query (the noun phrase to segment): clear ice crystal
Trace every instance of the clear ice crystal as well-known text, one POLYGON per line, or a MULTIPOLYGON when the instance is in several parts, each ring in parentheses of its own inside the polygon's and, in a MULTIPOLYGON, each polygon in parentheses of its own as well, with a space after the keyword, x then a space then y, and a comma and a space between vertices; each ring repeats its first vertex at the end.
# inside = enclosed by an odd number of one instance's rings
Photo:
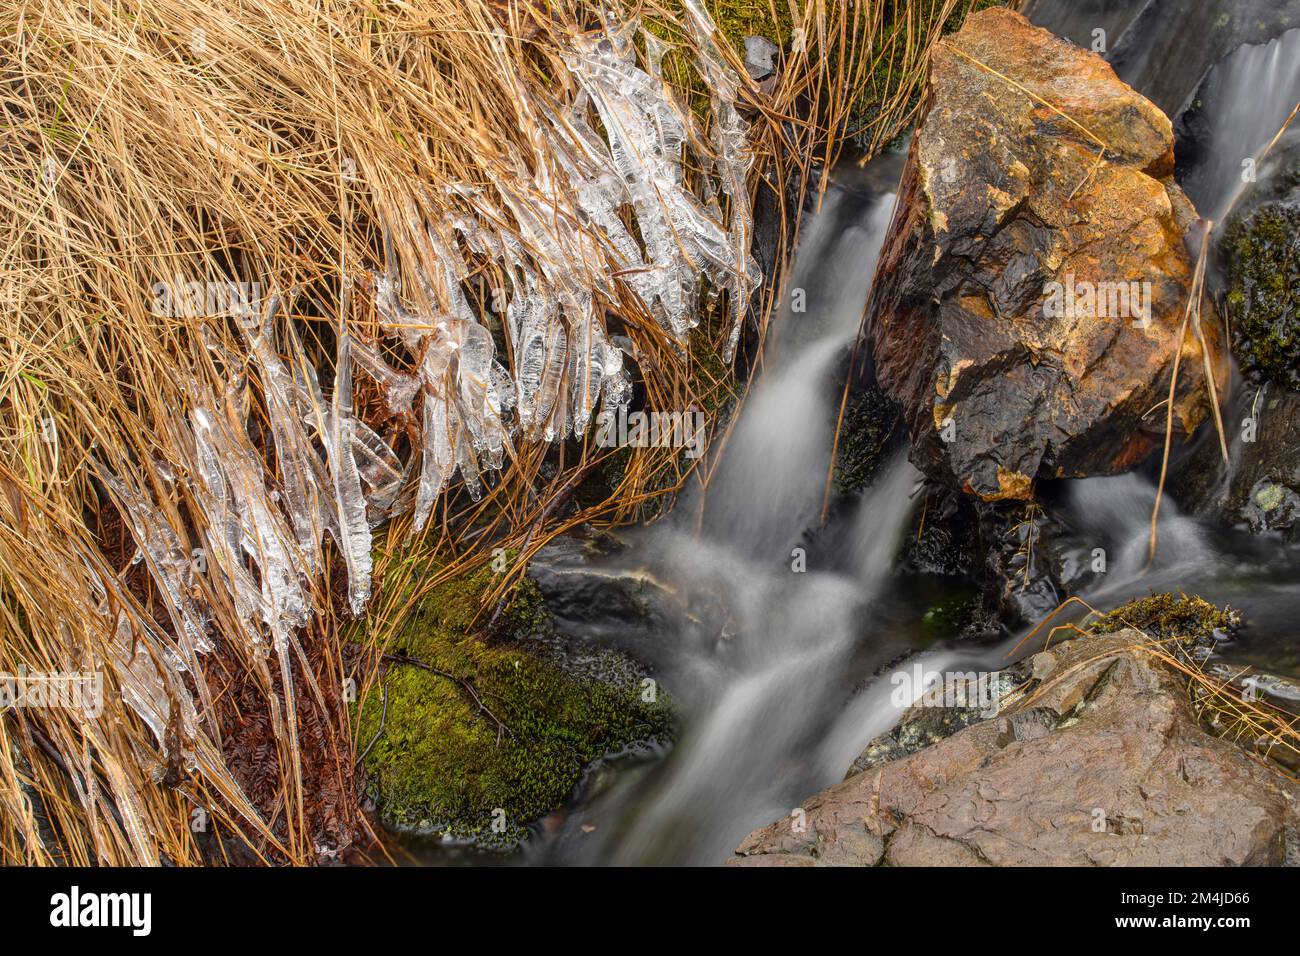
MULTIPOLYGON (((713 171, 730 205, 730 225, 726 227, 711 183, 702 202, 685 184, 683 154, 702 149, 694 117, 679 104, 659 72, 667 46, 633 21, 571 37, 564 58, 576 91, 567 103, 541 100, 519 80, 512 82, 533 156, 520 176, 504 176, 492 187, 514 220, 516 236, 502 230, 480 187, 464 185, 446 190, 460 208, 447 223, 426 223, 412 200, 384 233, 386 270, 376 281, 376 304, 383 326, 416 356, 424 433, 415 525, 422 528, 434 502, 457 471, 473 496, 480 493, 483 472, 500 468, 511 436, 548 441, 583 435, 601 405, 613 410, 629 401, 632 389, 623 350, 608 337, 603 316, 616 299, 615 285, 632 294, 682 348, 699 317, 701 277, 711 300, 727 291, 731 324, 726 349, 729 360, 760 276, 751 256, 752 215, 747 184, 750 163, 746 123, 736 108, 742 80, 717 45, 716 29, 700 5, 690 2, 686 20, 713 106, 712 151, 692 157, 695 165, 713 171), (492 338, 465 298, 465 252, 492 261, 511 284, 502 322, 511 359, 509 371, 499 363, 492 338), (425 243, 424 268, 406 262, 403 276, 392 237, 397 225, 425 243), (646 39, 642 65, 634 42, 639 32, 646 39), (627 210, 635 217, 635 234, 626 222, 627 210)), ((362 362, 385 388, 397 380, 368 353, 362 362)))
MULTIPOLYGON (((289 668, 299 629, 324 608, 324 543, 333 538, 346 566, 348 607, 361 615, 371 597, 371 529, 387 518, 410 509, 421 529, 457 473, 473 498, 512 454, 512 441, 584 437, 596 412, 624 407, 631 397, 630 339, 610 336, 604 317, 630 296, 683 349, 698 319, 700 290, 729 293, 732 350, 759 276, 750 255, 752 217, 747 188, 746 125, 736 108, 741 81, 715 43, 716 30, 696 1, 687 0, 688 24, 712 102, 712 150, 704 151, 694 118, 677 101, 659 72, 666 44, 645 32, 645 54, 637 54, 635 21, 571 37, 563 59, 571 75, 560 100, 512 79, 532 155, 518 157, 519 175, 502 175, 487 185, 451 187, 427 208, 457 210, 443 221, 429 221, 412 197, 383 235, 385 271, 373 278, 380 330, 410 354, 410 368, 396 368, 384 357, 383 344, 361 339, 340 319, 332 382, 325 388, 291 321, 276 322, 277 299, 261 313, 237 315, 238 345, 200 328, 212 362, 178 373, 186 401, 167 425, 182 460, 156 463, 161 488, 128 462, 95 462, 96 471, 117 505, 170 616, 172 635, 134 607, 117 572, 89 553, 83 556, 101 606, 86 611, 112 644, 107 660, 127 701, 169 755, 238 790, 202 725, 214 711, 198 657, 212 650, 210 593, 221 593, 238 626, 218 637, 279 665, 290 738, 296 735, 289 668), (358 418, 352 404, 355 368, 375 380, 389 414, 419 424, 422 434, 412 461, 404 465, 387 441, 358 418), (485 262, 509 283, 500 318, 508 362, 466 294, 485 262), (730 205, 727 226, 711 184, 701 200, 685 184, 683 164, 688 157, 693 169, 712 171, 730 205), (393 226, 418 245, 418 262, 399 261, 393 226), (173 502, 181 475, 191 481, 184 517, 173 502), (201 558, 207 585, 195 587, 195 555, 201 558), (417 466, 420 477, 414 495, 402 493, 417 466)), ((114 793, 129 803, 130 782, 115 781, 114 793)), ((142 825, 119 801, 128 829, 142 825)))

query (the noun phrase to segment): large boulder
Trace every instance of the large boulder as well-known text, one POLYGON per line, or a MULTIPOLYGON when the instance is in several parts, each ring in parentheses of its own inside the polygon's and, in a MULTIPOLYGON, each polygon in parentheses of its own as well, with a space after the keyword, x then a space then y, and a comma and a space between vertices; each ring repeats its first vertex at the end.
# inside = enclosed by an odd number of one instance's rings
POLYGON ((1032 657, 1014 677, 1025 685, 1005 699, 997 716, 958 711, 911 722, 912 731, 874 741, 845 781, 805 801, 802 810, 753 833, 740 845, 728 865, 1294 865, 1300 862, 1300 822, 1296 810, 1297 789, 1284 774, 1249 756, 1241 746, 1203 731, 1191 706, 1186 679, 1147 652, 1151 642, 1140 630, 1127 630, 1069 641, 1032 657))
MULTIPOLYGON (((894 217, 881 254, 868 313, 879 381, 903 407, 917 467, 986 500, 1029 499, 1035 478, 1118 473, 1132 467, 1163 441, 1165 400, 1195 265, 1187 240, 1198 231, 1196 212, 1172 179, 1173 143, 1170 120, 1118 79, 1103 59, 1031 25, 1015 12, 992 8, 976 15, 935 50, 929 78, 925 118, 913 139, 894 217)), ((1190 330, 1184 340, 1175 409, 1175 431, 1188 436, 1209 413, 1200 341, 1190 330)), ((1202 297, 1202 329, 1220 385, 1227 378, 1212 302, 1202 297)))

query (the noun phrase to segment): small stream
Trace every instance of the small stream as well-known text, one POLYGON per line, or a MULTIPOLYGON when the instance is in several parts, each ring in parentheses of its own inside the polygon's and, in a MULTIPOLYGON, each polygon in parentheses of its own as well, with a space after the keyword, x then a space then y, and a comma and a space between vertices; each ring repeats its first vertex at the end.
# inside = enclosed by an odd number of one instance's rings
MULTIPOLYGON (((899 452, 852 508, 843 509, 815 533, 840 386, 826 374, 849 347, 867 291, 861 279, 881 240, 892 196, 865 196, 860 185, 842 180, 834 185, 799 250, 796 277, 822 299, 806 318, 821 317, 815 332, 788 336, 747 406, 704 508, 703 534, 694 533, 696 502, 686 499, 663 524, 636 533, 631 550, 610 562, 610 574, 642 573, 670 587, 690 610, 654 634, 628 638, 602 630, 603 639, 652 664, 680 710, 682 730, 675 746, 666 752, 616 758, 592 770, 572 805, 546 822, 524 861, 580 864, 717 864, 753 829, 791 812, 802 799, 838 781, 869 740, 891 728, 900 714, 887 681, 871 677, 911 651, 932 670, 996 670, 1014 661, 1009 652, 1022 636, 980 647, 922 625, 926 611, 957 594, 953 580, 905 574, 894 565, 904 531, 911 526, 920 476, 899 452), (791 550, 803 546, 808 571, 792 572, 791 550)), ((1155 487, 1151 474, 1138 473, 1057 483, 1058 517, 1067 530, 1062 549, 1084 563, 1098 546, 1110 557, 1106 574, 1081 596, 1102 611, 1148 593, 1181 590, 1243 611, 1248 626, 1216 655, 1221 662, 1300 676, 1300 650, 1294 609, 1300 606, 1300 564, 1277 543, 1184 514, 1167 496, 1161 511, 1157 560, 1147 568, 1147 550, 1155 487)))
MULTIPOLYGON (((678 708, 680 733, 670 748, 611 757, 593 767, 567 807, 538 824, 535 837, 513 862, 576 864, 718 864, 754 828, 790 813, 806 797, 838 781, 869 740, 890 729, 900 715, 881 670, 918 651, 932 669, 1000 669, 1022 635, 982 646, 936 628, 927 611, 970 592, 968 583, 903 572, 897 563, 902 537, 912 524, 920 476, 900 451, 855 500, 837 503, 824 527, 820 517, 846 358, 858 334, 876 258, 895 198, 872 183, 895 180, 901 157, 886 153, 869 170, 839 170, 819 212, 804 221, 791 285, 807 292, 807 311, 776 316, 761 378, 748 398, 706 496, 687 491, 664 521, 632 532, 628 549, 606 561, 608 574, 644 574, 678 599, 653 630, 566 625, 573 638, 615 646, 650 665, 678 708)), ((1242 610, 1246 627, 1216 652, 1219 660, 1293 678, 1300 674, 1300 556, 1277 542, 1183 513, 1167 494, 1161 510, 1158 558, 1147 568, 1147 544, 1155 487, 1151 464, 1133 474, 1055 483, 1056 517, 1066 529, 1062 549, 1083 561, 1099 546, 1109 555, 1107 571, 1081 596, 1102 610, 1148 593, 1179 590, 1242 610)), ((1199 208, 1223 214, 1239 192, 1240 159, 1261 150, 1300 97, 1300 29, 1263 44, 1243 47, 1225 61, 1210 87, 1211 139, 1236 145, 1193 164, 1185 179, 1199 208)), ((1103 19, 1126 60, 1120 76, 1185 102, 1188 87, 1160 81, 1156 63, 1134 59, 1132 30, 1145 30, 1153 49, 1187 26, 1153 20, 1154 2, 1042 0, 1033 6, 1036 19, 1086 45, 1091 22, 1103 19)))

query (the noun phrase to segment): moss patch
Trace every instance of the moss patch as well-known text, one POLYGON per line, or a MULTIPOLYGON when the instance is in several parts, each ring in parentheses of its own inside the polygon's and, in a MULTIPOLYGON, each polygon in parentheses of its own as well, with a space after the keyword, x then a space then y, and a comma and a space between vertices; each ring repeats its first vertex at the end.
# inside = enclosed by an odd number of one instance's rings
POLYGON ((1280 201, 1262 207, 1232 222, 1224 239, 1227 256, 1228 285, 1226 298, 1234 336, 1234 350, 1242 363, 1274 381, 1294 387, 1300 386, 1300 205, 1280 201))
POLYGON ((882 453, 897 429, 900 408, 875 384, 871 383, 849 402, 840 433, 832 485, 839 494, 851 494, 865 487, 873 477, 883 457, 882 453))
POLYGON ((742 58, 744 54, 744 41, 747 36, 762 36, 783 49, 787 49, 792 35, 793 22, 790 16, 789 3, 765 0, 709 0, 707 6, 719 29, 742 58))
POLYGON ((1160 640, 1173 640, 1188 644, 1205 645, 1226 638, 1241 625, 1240 613, 1229 607, 1220 608, 1199 597, 1168 593, 1162 593, 1135 600, 1106 614, 1087 629, 1093 633, 1111 633, 1134 627, 1160 640))
MULTIPOLYGON (((850 112, 846 134, 851 138, 867 127, 879 113, 891 78, 902 77, 907 60, 906 46, 910 39, 924 32, 928 24, 919 23, 918 19, 934 16, 938 9, 911 12, 911 18, 901 17, 893 6, 883 11, 883 20, 871 49, 866 49, 867 17, 858 26, 859 40, 853 45, 857 55, 872 66, 872 74, 850 112)), ((772 42, 786 55, 790 55, 795 23, 788 0, 704 0, 704 5, 720 31, 743 63, 746 36, 761 36, 772 42)), ((679 89, 689 91, 692 108, 702 120, 707 113, 707 91, 689 60, 674 49, 664 58, 664 75, 679 89)), ((968 14, 988 7, 1007 5, 1007 0, 969 0, 958 8, 943 25, 945 33, 959 29, 968 14)), ((681 39, 676 30, 659 18, 646 16, 646 29, 665 40, 676 41, 681 39)), ((841 74, 841 65, 833 59, 827 65, 830 77, 841 74)), ((686 16, 684 6, 672 11, 680 19, 686 16)), ((911 98, 913 104, 921 93, 917 83, 911 98)), ((805 5, 801 0, 796 0, 794 7, 801 12, 805 5)))
POLYGON ((442 585, 424 599, 388 652, 393 656, 380 683, 362 701, 358 745, 363 748, 376 739, 365 759, 370 791, 385 822, 396 827, 428 830, 508 850, 527 836, 526 824, 563 804, 589 762, 638 741, 663 737, 669 729, 669 708, 661 692, 656 703, 643 700, 639 681, 607 682, 571 676, 556 662, 517 640, 519 635, 533 630, 545 619, 544 604, 530 581, 517 587, 505 616, 515 637, 490 646, 468 632, 493 576, 490 567, 442 585), (384 717, 384 686, 387 690, 387 713, 384 717))
MULTIPOLYGON (((888 103, 881 94, 890 87, 889 79, 904 76, 909 62, 908 43, 913 37, 924 34, 930 27, 929 21, 938 10, 933 7, 929 12, 913 11, 913 17, 924 18, 927 22, 918 24, 917 19, 897 18, 893 9, 885 11, 886 20, 871 49, 869 62, 873 64, 872 79, 852 109, 846 135, 864 149, 872 144, 863 132, 870 129, 888 103)), ((949 34, 959 30, 969 15, 991 7, 1008 6, 1007 0, 969 0, 964 4, 960 4, 943 24, 942 33, 949 34)), ((923 83, 915 83, 908 97, 908 111, 916 107, 922 95, 923 83)), ((898 146, 905 129, 890 146, 898 146)), ((832 76, 838 69, 838 64, 832 64, 832 76)), ((898 88, 899 84, 896 79, 893 87, 898 88)))

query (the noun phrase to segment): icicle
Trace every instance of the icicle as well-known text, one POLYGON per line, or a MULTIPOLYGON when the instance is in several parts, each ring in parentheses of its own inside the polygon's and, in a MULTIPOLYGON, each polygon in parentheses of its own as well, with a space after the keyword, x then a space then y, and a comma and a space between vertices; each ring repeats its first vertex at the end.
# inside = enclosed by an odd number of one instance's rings
POLYGON ((127 521, 137 545, 147 561, 150 573, 163 595, 182 649, 174 663, 187 669, 197 669, 197 654, 209 652, 213 647, 207 635, 208 616, 191 595, 192 558, 162 513, 151 501, 147 501, 104 465, 96 463, 96 471, 112 495, 119 510, 127 521))
POLYGON ((177 721, 178 738, 185 751, 180 755, 187 765, 193 765, 192 742, 195 736, 196 716, 191 698, 183 689, 169 691, 164 675, 147 651, 148 642, 135 640, 131 619, 123 612, 119 612, 110 649, 110 662, 126 702, 147 724, 165 753, 169 748, 169 723, 177 721), (178 706, 179 713, 172 712, 178 706))
POLYGON ((274 316, 278 306, 278 297, 271 297, 261 316, 247 315, 241 324, 263 378, 263 392, 276 451, 276 458, 286 504, 306 572, 314 575, 322 566, 320 549, 323 530, 319 518, 317 455, 301 426, 301 414, 294 380, 273 348, 274 334, 274 316))
POLYGON ((688 24, 698 53, 697 62, 710 94, 714 123, 712 127, 715 151, 715 164, 721 176, 723 189, 731 201, 731 228, 732 262, 730 272, 721 283, 729 291, 732 325, 722 359, 732 361, 752 290, 761 282, 761 274, 750 255, 753 227, 752 207, 747 179, 751 161, 747 140, 748 127, 736 111, 739 77, 725 65, 714 39, 717 29, 696 0, 685 0, 688 24))
POLYGON ((417 377, 409 373, 397 371, 386 362, 376 349, 360 341, 352 341, 352 351, 356 365, 377 382, 385 405, 390 414, 410 414, 420 386, 417 377))
POLYGON ((446 416, 446 402, 429 391, 425 391, 423 408, 422 463, 413 524, 417 531, 422 530, 437 498, 445 486, 455 468, 456 460, 449 440, 446 416))
POLYGON ((406 472, 397 456, 382 438, 362 422, 354 420, 352 450, 361 478, 366 489, 370 512, 370 524, 372 528, 389 516, 392 512, 406 476, 406 472))
POLYGON ((338 340, 337 371, 331 410, 323 437, 331 471, 332 487, 340 528, 340 545, 347 569, 349 602, 353 614, 360 616, 369 600, 372 584, 371 536, 359 471, 353 454, 354 422, 352 417, 350 337, 345 327, 340 329, 338 340))
POLYGON ((600 301, 615 301, 615 283, 638 298, 684 351, 688 332, 699 322, 701 286, 712 302, 722 290, 729 294, 731 326, 725 349, 732 353, 759 274, 750 256, 752 217, 747 190, 746 126, 735 107, 741 82, 718 48, 715 28, 702 8, 692 1, 686 19, 713 104, 715 154, 696 155, 695 163, 716 170, 731 208, 731 227, 724 227, 711 181, 703 202, 684 185, 683 150, 699 151, 694 118, 679 105, 660 74, 666 44, 647 33, 643 68, 633 40, 641 25, 634 21, 570 37, 563 56, 578 91, 569 103, 538 102, 526 84, 516 79, 511 87, 533 157, 515 178, 504 174, 491 186, 515 220, 517 239, 498 226, 499 214, 484 203, 485 186, 447 186, 445 198, 464 205, 442 222, 426 222, 412 197, 402 208, 407 234, 427 242, 427 265, 407 277, 437 314, 422 315, 402 305, 396 251, 389 228, 384 230, 386 271, 376 282, 376 304, 383 325, 400 336, 418 358, 426 439, 416 511, 420 524, 456 470, 475 495, 484 468, 500 468, 509 431, 504 417, 511 409, 524 437, 550 441, 583 434, 602 402, 612 409, 628 403, 631 388, 620 347, 607 339, 600 301), (503 321, 512 357, 513 379, 495 361, 493 341, 465 298, 466 262, 455 236, 470 254, 493 259, 513 286, 503 321), (629 206, 636 219, 636 235, 624 220, 629 206), (599 133, 588 118, 593 109, 600 119, 599 133), (438 445, 428 445, 435 428, 438 445))

